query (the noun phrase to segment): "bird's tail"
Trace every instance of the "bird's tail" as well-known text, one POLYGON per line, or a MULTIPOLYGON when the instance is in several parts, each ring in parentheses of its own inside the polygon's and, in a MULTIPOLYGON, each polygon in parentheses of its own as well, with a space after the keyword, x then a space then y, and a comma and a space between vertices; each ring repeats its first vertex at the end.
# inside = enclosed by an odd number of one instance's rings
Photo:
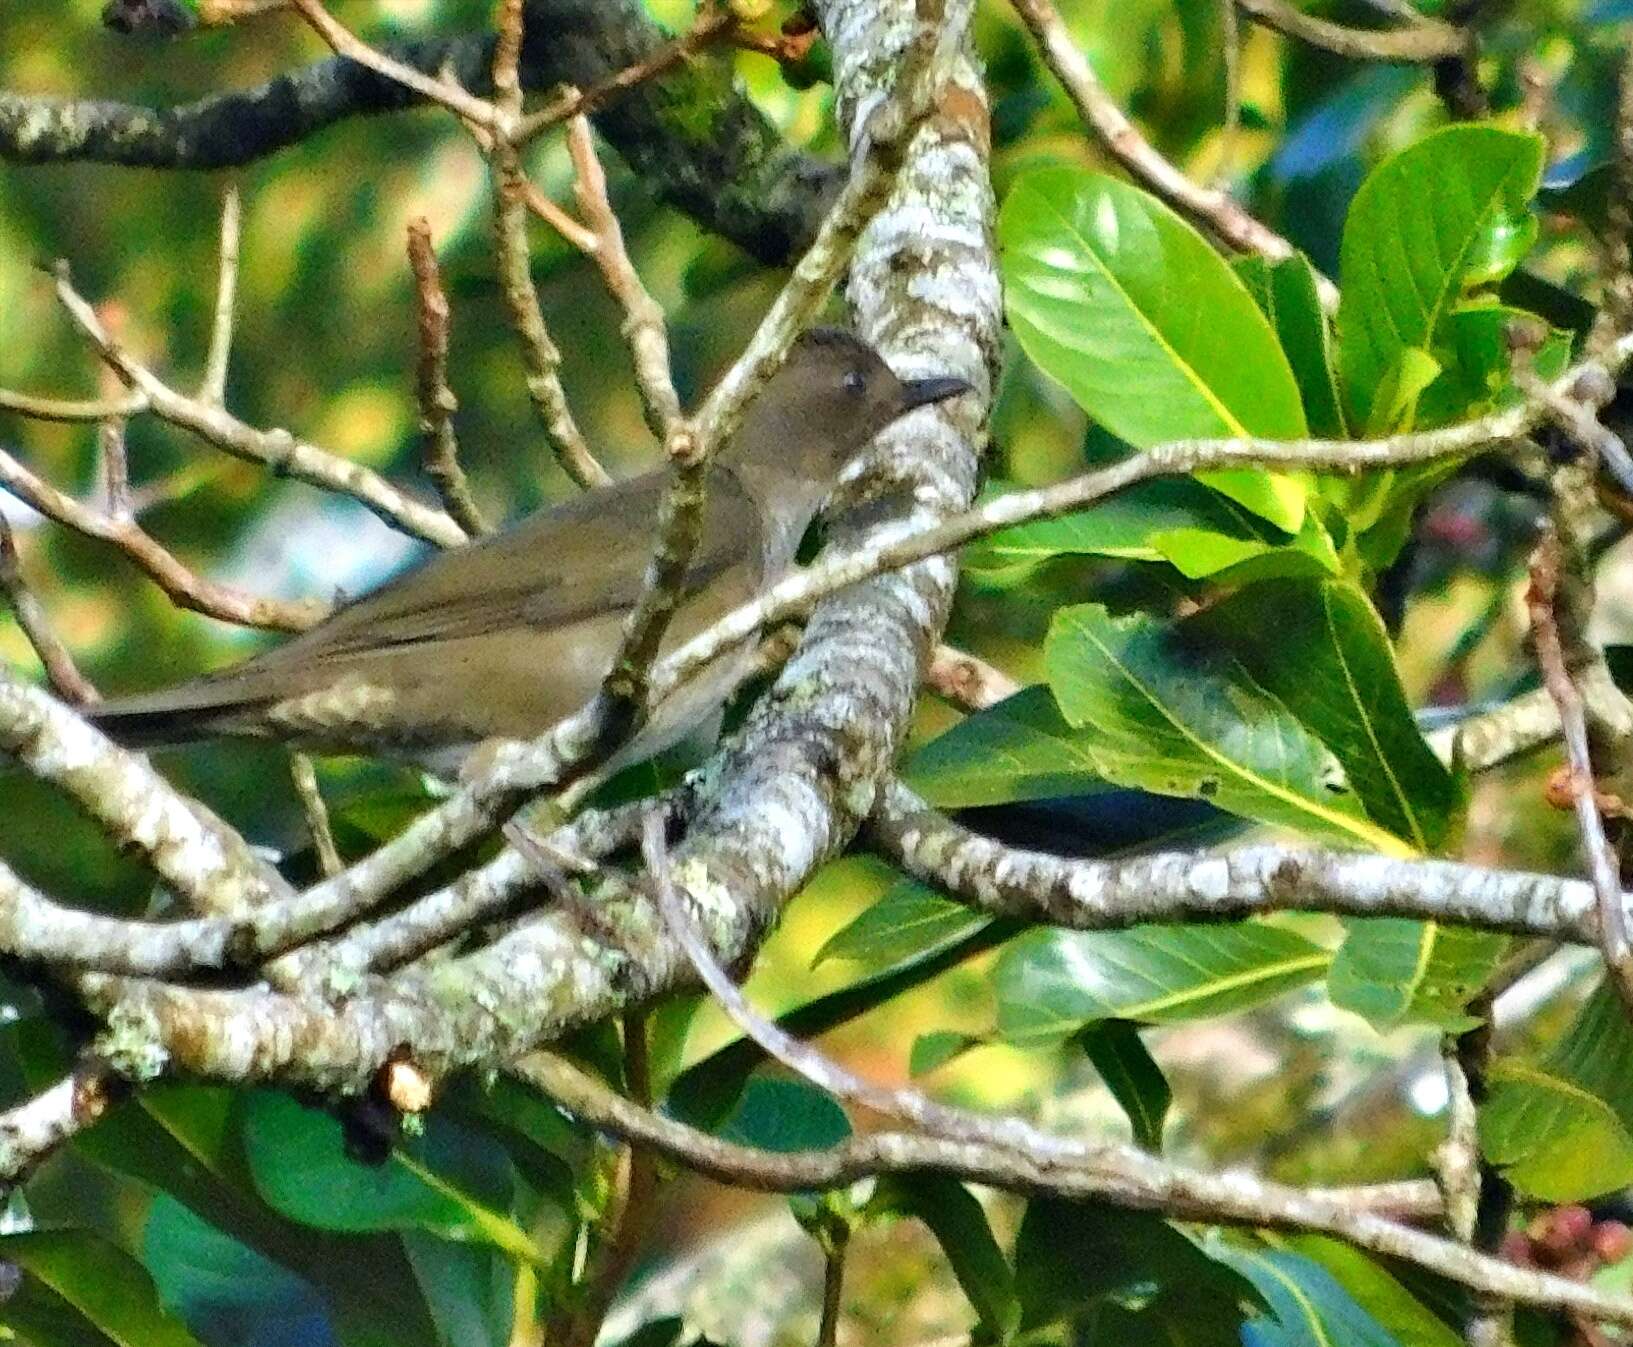
POLYGON ((207 687, 186 686, 175 689, 108 700, 85 709, 84 715, 97 728, 123 747, 141 750, 170 747, 245 732, 244 705, 242 700, 219 692, 212 698, 207 687))

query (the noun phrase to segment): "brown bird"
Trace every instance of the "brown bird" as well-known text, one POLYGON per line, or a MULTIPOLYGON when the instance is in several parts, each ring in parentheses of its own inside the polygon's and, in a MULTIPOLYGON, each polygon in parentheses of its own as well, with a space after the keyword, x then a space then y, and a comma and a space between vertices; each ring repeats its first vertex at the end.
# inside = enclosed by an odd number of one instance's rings
MULTIPOLYGON (((579 496, 494 535, 438 555, 340 609, 306 633, 242 663, 168 689, 102 703, 88 713, 111 736, 131 746, 152 747, 222 736, 270 738, 324 751, 383 753, 446 769, 483 739, 533 737, 588 702, 609 670, 655 544, 659 505, 671 475, 665 468, 579 496)), ((843 329, 812 329, 795 342, 784 364, 750 405, 738 430, 710 462, 702 533, 663 650, 673 649, 777 579, 792 565, 801 537, 844 471, 879 431, 907 412, 968 390, 957 377, 900 380, 869 345, 843 329)), ((748 669, 750 644, 725 655, 662 702, 617 762, 637 762, 674 743, 717 711, 748 669)))

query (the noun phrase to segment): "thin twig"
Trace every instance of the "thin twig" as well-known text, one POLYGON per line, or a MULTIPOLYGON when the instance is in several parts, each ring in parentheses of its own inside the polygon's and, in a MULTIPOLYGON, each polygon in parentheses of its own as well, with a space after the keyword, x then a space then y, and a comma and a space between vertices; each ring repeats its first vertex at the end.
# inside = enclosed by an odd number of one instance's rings
MULTIPOLYGON (((548 330, 531 273, 527 232, 528 182, 515 146, 495 135, 490 156, 496 175, 495 222, 501 293, 522 351, 527 392, 555 458, 572 480, 585 489, 611 484, 611 477, 592 454, 572 414, 559 374, 561 355, 548 330)), ((511 103, 519 103, 519 89, 511 103)))
POLYGON ((93 704, 100 699, 97 689, 79 670, 70 652, 53 630, 44 609, 23 575, 12 526, 4 511, 0 509, 0 583, 19 626, 39 659, 51 685, 64 700, 81 705, 93 704))
POLYGON ((335 54, 354 61, 412 90, 468 120, 484 126, 494 126, 498 116, 494 105, 470 94, 456 83, 430 76, 383 53, 354 35, 329 13, 318 0, 289 0, 335 54))
POLYGON ((817 1342, 817 1347, 836 1347, 840 1319, 843 1308, 843 1285, 850 1232, 848 1225, 834 1220, 825 1227, 821 1240, 824 1251, 824 1282, 817 1342))
POLYGON ((663 310, 647 291, 629 257, 620 225, 608 197, 605 173, 597 155, 589 119, 581 114, 569 120, 566 141, 575 172, 575 196, 595 244, 587 253, 599 268, 607 289, 624 311, 623 335, 629 345, 648 423, 654 433, 668 446, 680 432, 682 413, 671 370, 668 338, 663 310))
POLYGON ((180 607, 238 625, 293 632, 306 630, 327 613, 329 606, 317 600, 287 600, 251 595, 199 576, 159 543, 128 515, 121 518, 95 510, 44 481, 10 454, 0 450, 0 486, 41 513, 76 532, 112 544, 146 574, 180 607))
POLYGON ((1629 938, 1618 866, 1600 815, 1586 718, 1582 699, 1571 677, 1554 612, 1554 603, 1560 580, 1560 550, 1557 536, 1550 531, 1543 537, 1533 558, 1528 602, 1534 646, 1543 680, 1559 711, 1570 774, 1570 790, 1597 903, 1600 943, 1608 969, 1625 1005, 1633 1012, 1633 945, 1629 938))
POLYGON ((253 428, 219 407, 175 391, 132 355, 110 333, 87 301, 74 289, 66 264, 58 264, 55 275, 58 298, 95 346, 101 357, 142 400, 139 411, 150 411, 168 423, 184 428, 231 454, 267 466, 276 474, 290 476, 330 491, 353 497, 389 524, 444 547, 464 542, 464 532, 448 515, 414 500, 371 470, 301 440, 283 430, 263 431, 253 428))
POLYGON ((35 419, 58 422, 98 422, 113 417, 126 417, 138 414, 148 409, 149 404, 145 396, 138 392, 130 392, 116 397, 78 400, 52 398, 28 394, 12 390, 0 389, 0 410, 12 412, 35 419))
POLYGON ((623 1100, 585 1072, 554 1054, 535 1052, 519 1060, 512 1069, 572 1113, 596 1127, 644 1143, 721 1182, 776 1192, 835 1189, 872 1175, 928 1170, 1023 1193, 1038 1193, 1161 1211, 1173 1218, 1325 1231, 1381 1256, 1401 1258, 1475 1289, 1546 1309, 1569 1308, 1606 1322, 1633 1323, 1633 1301, 1551 1273, 1519 1268, 1390 1218, 1438 1214, 1440 1202, 1432 1184, 1329 1190, 1291 1188, 1242 1172, 1212 1174, 1170 1162, 1129 1147, 1080 1147, 1080 1159, 1054 1162, 1005 1148, 911 1133, 873 1132, 824 1149, 774 1153, 728 1142, 623 1100))
POLYGON ((729 6, 705 2, 700 7, 691 29, 685 34, 655 49, 647 57, 617 71, 606 79, 584 90, 568 90, 551 103, 520 120, 511 140, 521 147, 552 126, 595 110, 614 97, 667 71, 734 30, 737 21, 729 6))
POLYGON ((123 1090, 122 1082, 103 1064, 87 1061, 49 1088, 0 1115, 0 1185, 8 1186, 20 1180, 35 1166, 71 1138, 100 1119, 123 1090))
MULTIPOLYGON (((1051 0, 1013 0, 1014 7, 1033 35, 1046 62, 1099 142, 1125 169, 1170 204, 1212 230, 1223 242, 1239 251, 1256 253, 1274 262, 1294 256, 1295 250, 1290 242, 1254 218, 1225 192, 1197 185, 1157 151, 1131 123, 1101 83, 1084 55, 1078 50, 1051 0)), ((1337 308, 1338 291, 1329 279, 1318 275, 1317 286, 1324 308, 1337 308)))
POLYGON ((1284 0, 1234 0, 1241 9, 1258 22, 1292 38, 1348 58, 1388 62, 1430 64, 1463 56, 1468 50, 1469 36, 1457 27, 1421 16, 1417 22, 1398 29, 1372 30, 1352 28, 1302 12, 1284 0))
POLYGON ((345 867, 336 846, 327 807, 322 795, 312 758, 306 753, 295 751, 290 754, 291 778, 305 815, 310 835, 319 859, 320 873, 327 877, 336 875, 345 867))
POLYGON ((239 258, 241 215, 239 191, 231 185, 224 195, 220 230, 218 284, 211 336, 203 375, 198 394, 200 401, 217 406, 223 405, 231 355, 239 258))
POLYGON ((450 308, 443 286, 427 220, 422 217, 411 220, 407 228, 407 248, 415 283, 418 352, 416 386, 423 440, 422 462, 450 516, 473 538, 492 531, 477 505, 458 457, 458 443, 452 419, 459 403, 448 382, 450 308))

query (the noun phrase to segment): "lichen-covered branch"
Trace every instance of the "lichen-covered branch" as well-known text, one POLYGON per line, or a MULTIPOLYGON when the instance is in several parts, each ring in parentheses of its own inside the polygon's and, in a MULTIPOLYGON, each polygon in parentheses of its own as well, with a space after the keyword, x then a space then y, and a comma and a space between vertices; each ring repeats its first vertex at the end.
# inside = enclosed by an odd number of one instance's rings
MULTIPOLYGON (((767 263, 785 262, 810 240, 840 179, 832 166, 790 149, 735 84, 729 64, 687 60, 619 96, 595 113, 599 129, 655 193, 767 263)), ((255 87, 166 108, 98 99, 59 99, 0 92, 0 161, 27 164, 85 160, 145 167, 211 169, 249 163, 309 138, 344 118, 402 111, 422 103, 421 93, 350 59, 334 57, 287 73, 255 87)), ((670 41, 636 0, 530 0, 519 76, 525 89, 543 91, 564 83, 588 90, 651 58, 670 41)), ((452 38, 399 40, 373 44, 375 50, 429 78, 443 74, 478 98, 491 93, 492 34, 472 34, 452 38)))

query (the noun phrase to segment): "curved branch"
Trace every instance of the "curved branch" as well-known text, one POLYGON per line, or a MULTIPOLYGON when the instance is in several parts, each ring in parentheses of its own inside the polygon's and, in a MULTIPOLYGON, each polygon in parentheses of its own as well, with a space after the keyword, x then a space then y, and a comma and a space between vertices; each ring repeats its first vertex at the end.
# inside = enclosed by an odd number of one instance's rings
POLYGON ((1596 901, 1592 887, 1583 881, 1491 869, 1462 863, 1272 845, 1248 845, 1221 852, 1163 852, 1111 860, 1076 859, 1008 846, 968 830, 931 808, 905 786, 891 782, 869 826, 870 840, 903 869, 984 911, 1084 930, 1120 929, 1151 922, 1215 921, 1294 909, 1358 916, 1407 916, 1592 944, 1596 941, 1596 901))
POLYGON ((1347 58, 1402 63, 1429 64, 1465 57, 1470 47, 1471 37, 1458 27, 1425 17, 1399 28, 1372 30, 1354 28, 1302 12, 1285 0, 1234 0, 1238 7, 1259 23, 1297 40, 1347 58))
MULTIPOLYGON (((809 242, 840 179, 836 168, 785 146, 772 126, 734 85, 728 64, 684 64, 606 104, 596 116, 598 128, 657 195, 768 263, 782 262, 809 242)), ((0 162, 57 163, 82 160, 138 167, 210 169, 246 164, 303 141, 341 120, 419 107, 422 98, 393 79, 337 56, 279 76, 261 85, 164 109, 108 100, 61 99, 0 92, 0 162)), ((525 88, 541 91, 565 83, 588 89, 649 58, 668 41, 636 0, 531 0, 520 75, 525 88)), ((473 34, 450 39, 418 39, 374 44, 377 50, 429 77, 446 71, 462 87, 483 97, 490 95, 493 37, 473 34)))

